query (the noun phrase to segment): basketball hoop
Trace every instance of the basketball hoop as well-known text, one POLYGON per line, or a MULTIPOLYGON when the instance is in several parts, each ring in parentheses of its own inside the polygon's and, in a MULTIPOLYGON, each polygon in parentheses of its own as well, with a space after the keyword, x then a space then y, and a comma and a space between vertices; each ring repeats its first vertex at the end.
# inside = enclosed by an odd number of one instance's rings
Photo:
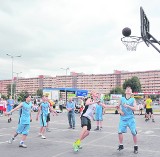
POLYGON ((143 41, 141 37, 133 36, 127 36, 129 37, 125 37, 121 38, 122 43, 125 45, 128 51, 136 51, 137 45, 141 42, 143 41))

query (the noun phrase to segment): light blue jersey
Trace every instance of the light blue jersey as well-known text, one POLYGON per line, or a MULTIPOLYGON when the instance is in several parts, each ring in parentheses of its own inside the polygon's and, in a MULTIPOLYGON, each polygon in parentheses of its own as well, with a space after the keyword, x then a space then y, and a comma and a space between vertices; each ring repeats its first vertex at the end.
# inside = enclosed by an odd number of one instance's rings
POLYGON ((10 112, 12 109, 14 104, 14 100, 12 99, 8 99, 7 102, 7 112, 10 112))
POLYGON ((41 105, 41 114, 46 115, 48 115, 49 111, 48 113, 49 107, 50 106, 48 102, 42 102, 41 105))
POLYGON ((134 98, 130 98, 128 99, 124 97, 122 97, 121 100, 120 108, 124 114, 125 115, 121 116, 121 118, 122 120, 129 119, 134 117, 133 110, 127 107, 124 107, 124 104, 126 104, 130 106, 134 106, 134 103, 135 99, 134 98))
POLYGON ((133 110, 132 110, 129 108, 128 107, 124 107, 124 104, 126 104, 130 106, 134 106, 134 103, 135 99, 133 98, 126 99, 125 97, 122 97, 121 100, 120 108, 124 114, 125 115, 121 115, 120 117, 120 120, 118 132, 118 133, 122 134, 120 133, 125 133, 127 132, 127 128, 128 126, 131 131, 131 133, 135 136, 137 133, 136 128, 136 124, 134 116, 133 110))
POLYGON ((19 124, 30 124, 30 116, 32 104, 31 102, 27 103, 28 102, 22 102, 22 106, 20 110, 19 124))
POLYGON ((50 105, 48 102, 42 102, 41 105, 41 109, 40 122, 40 126, 42 127, 46 127, 47 125, 47 117, 49 113, 49 109, 50 105))
POLYGON ((96 106, 95 115, 95 120, 98 121, 102 121, 104 119, 102 118, 103 112, 103 107, 102 106, 97 104, 96 106))

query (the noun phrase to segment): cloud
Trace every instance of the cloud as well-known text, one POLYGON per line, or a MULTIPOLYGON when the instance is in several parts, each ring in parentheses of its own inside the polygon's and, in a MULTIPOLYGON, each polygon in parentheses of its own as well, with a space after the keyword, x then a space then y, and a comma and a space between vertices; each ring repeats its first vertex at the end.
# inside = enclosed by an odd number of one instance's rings
POLYGON ((66 74, 60 68, 65 68, 69 67, 70 71, 81 72, 88 74, 112 73, 115 69, 132 71, 151 70, 159 69, 159 54, 151 45, 149 48, 143 43, 139 44, 136 52, 128 52, 120 40, 122 36, 122 29, 127 26, 132 29, 132 35, 140 36, 140 17, 139 9, 141 5, 143 7, 147 16, 151 22, 151 30, 158 39, 160 23, 159 13, 160 12, 158 7, 160 3, 158 0, 154 0, 154 3, 148 0, 120 0, 122 1, 113 0, 109 2, 105 0, 76 0, 50 0, 42 1, 44 0, 13 1, 9 0, 1 2, 0 11, 0 18, 1 22, 0 29, 0 79, 11 79, 11 59, 6 56, 6 52, 12 55, 22 55, 22 58, 14 58, 14 71, 18 72, 22 72, 21 76, 26 77, 35 77, 42 74, 55 76, 66 74))

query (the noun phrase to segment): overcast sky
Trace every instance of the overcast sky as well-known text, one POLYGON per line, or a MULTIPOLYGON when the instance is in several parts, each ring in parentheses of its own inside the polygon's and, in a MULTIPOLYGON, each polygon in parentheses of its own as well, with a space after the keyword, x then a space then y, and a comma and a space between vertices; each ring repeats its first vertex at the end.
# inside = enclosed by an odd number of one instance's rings
MULTIPOLYGON (((71 69, 68 73, 73 71, 75 72, 89 74, 106 74, 113 73, 114 70, 137 71, 160 70, 160 54, 152 46, 148 47, 144 43, 140 43, 137 48, 137 51, 132 52, 128 52, 121 41, 122 33, 122 29, 125 27, 131 27, 133 36, 140 36, 140 6, 142 6, 150 22, 150 33, 160 41, 160 0, 111 0, 113 1, 107 0, 0 0, 0 80, 5 79, 11 79, 11 58, 6 55, 7 53, 14 56, 19 55, 23 56, 20 58, 14 58, 13 71, 17 73, 22 72, 19 77, 36 77, 39 75, 48 75, 52 76, 61 75, 65 75, 65 70, 60 69, 69 67, 71 69)), ((160 50, 160 46, 156 44, 156 45, 160 50)))

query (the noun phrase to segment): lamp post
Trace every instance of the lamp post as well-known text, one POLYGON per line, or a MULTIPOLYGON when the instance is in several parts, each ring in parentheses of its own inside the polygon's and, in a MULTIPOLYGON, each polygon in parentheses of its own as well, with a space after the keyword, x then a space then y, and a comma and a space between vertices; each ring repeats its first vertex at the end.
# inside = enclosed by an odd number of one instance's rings
MULTIPOLYGON (((10 57, 11 57, 12 63, 12 70, 11 75, 12 73, 11 84, 11 97, 12 95, 13 96, 13 92, 12 94, 13 90, 12 92, 13 88, 12 90, 13 86, 13 61, 15 57, 21 57, 21 55, 15 56, 9 54, 5 54, 10 57)), ((12 97, 12 98, 13 98, 13 97, 12 97)))
POLYGON ((16 74, 16 84, 15 89, 16 101, 17 99, 17 87, 19 75, 20 74, 23 72, 12 72, 16 74))
POLYGON ((67 94, 66 85, 66 81, 67 71, 70 69, 68 68, 62 68, 60 69, 65 70, 65 105, 67 102, 67 94))

